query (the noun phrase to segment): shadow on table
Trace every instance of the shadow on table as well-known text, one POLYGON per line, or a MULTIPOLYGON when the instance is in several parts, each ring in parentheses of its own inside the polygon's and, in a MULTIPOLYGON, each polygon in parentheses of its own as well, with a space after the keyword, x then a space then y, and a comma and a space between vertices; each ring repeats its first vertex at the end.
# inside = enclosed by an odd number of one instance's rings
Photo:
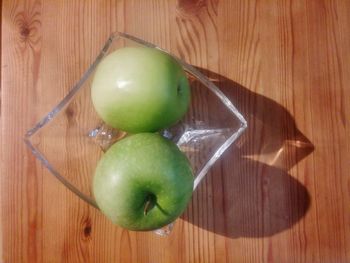
POLYGON ((197 68, 203 73, 209 77, 228 97, 245 117, 248 123, 248 128, 236 144, 232 146, 224 153, 224 157, 212 169, 210 174, 202 184, 206 184, 206 187, 199 187, 194 194, 192 203, 187 211, 181 218, 204 229, 232 238, 239 237, 261 237, 270 236, 289 228, 301 219, 306 213, 310 204, 310 197, 306 188, 288 173, 290 169, 314 150, 314 146, 297 127, 293 117, 283 106, 268 98, 253 92, 235 82, 220 75, 204 69, 197 68))

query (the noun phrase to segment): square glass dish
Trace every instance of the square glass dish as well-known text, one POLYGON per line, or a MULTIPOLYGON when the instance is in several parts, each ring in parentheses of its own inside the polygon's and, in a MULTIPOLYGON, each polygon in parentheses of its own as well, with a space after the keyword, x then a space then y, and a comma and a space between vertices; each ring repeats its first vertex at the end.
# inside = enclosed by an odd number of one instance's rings
MULTIPOLYGON (((96 165, 102 155, 112 144, 126 136, 126 133, 107 126, 99 117, 93 107, 90 92, 90 85, 96 68, 103 58, 117 49, 128 46, 143 46, 158 49, 169 54, 168 52, 150 43, 124 33, 113 33, 109 38, 96 59, 62 101, 56 106, 41 120, 25 134, 25 142, 32 152, 52 174, 79 197, 98 209, 93 197, 91 186, 96 165)), ((162 131, 162 135, 176 142, 178 146, 187 156, 191 163, 195 176, 194 191, 208 172, 208 171, 221 156, 226 149, 240 136, 247 126, 245 119, 226 96, 205 76, 192 66, 172 55, 183 67, 187 74, 191 88, 191 103, 188 111, 184 118, 177 124, 162 131)), ((154 231, 158 234, 166 235, 171 231, 172 223, 167 227, 154 231)))

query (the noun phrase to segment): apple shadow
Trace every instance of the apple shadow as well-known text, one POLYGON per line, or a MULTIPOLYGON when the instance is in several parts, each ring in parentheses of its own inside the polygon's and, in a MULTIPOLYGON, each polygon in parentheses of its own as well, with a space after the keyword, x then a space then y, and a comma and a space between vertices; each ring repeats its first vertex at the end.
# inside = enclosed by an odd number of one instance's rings
MULTIPOLYGON (((263 237, 270 236, 290 228, 300 220, 307 212, 310 205, 310 195, 305 187, 288 173, 297 163, 313 152, 314 146, 310 141, 298 128, 292 115, 281 105, 271 99, 251 91, 239 84, 219 74, 201 68, 197 68, 219 87, 243 115, 247 119, 248 127, 240 139, 225 152, 223 156, 213 167, 194 193, 191 204, 181 218, 199 227, 230 238, 245 237, 263 237)), ((215 106, 208 103, 208 111, 212 113, 213 118, 219 115, 215 106)))

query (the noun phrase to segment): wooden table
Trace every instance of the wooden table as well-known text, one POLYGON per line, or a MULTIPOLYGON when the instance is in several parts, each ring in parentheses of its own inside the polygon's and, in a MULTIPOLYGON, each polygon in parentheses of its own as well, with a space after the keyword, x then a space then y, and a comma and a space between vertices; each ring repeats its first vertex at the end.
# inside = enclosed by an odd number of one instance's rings
MULTIPOLYGON (((241 1, 166 1, 107 1, 3 0, 2 5, 1 28, 1 210, 2 263, 44 262, 143 262, 147 263, 174 262, 350 262, 350 131, 349 126, 350 102, 350 0, 241 1), (229 149, 222 160, 218 162, 194 195, 191 204, 168 238, 159 237, 151 233, 133 233, 114 226, 102 215, 68 190, 41 165, 24 145, 22 138, 27 129, 59 102, 90 64, 112 31, 126 32, 159 45, 198 67, 218 85, 247 117, 249 127, 239 143, 229 149)), ((209 102, 203 104, 203 110, 209 110, 209 102)))

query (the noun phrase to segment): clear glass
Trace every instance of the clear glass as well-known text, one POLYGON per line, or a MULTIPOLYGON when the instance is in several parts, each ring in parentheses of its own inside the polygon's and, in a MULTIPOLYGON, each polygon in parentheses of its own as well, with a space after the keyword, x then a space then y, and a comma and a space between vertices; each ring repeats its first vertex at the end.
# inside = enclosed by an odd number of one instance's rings
MULTIPOLYGON (((90 95, 90 87, 93 75, 97 66, 105 56, 119 48, 127 46, 145 46, 158 49, 169 54, 168 52, 150 43, 123 33, 113 33, 107 41, 99 55, 77 83, 59 104, 31 129, 27 131, 24 141, 33 153, 51 173, 73 192, 88 203, 98 209, 93 197, 91 186, 94 172, 97 162, 110 145, 126 136, 125 132, 109 127, 98 117, 93 107, 90 95)), ((194 170, 195 175, 194 190, 196 189, 209 170, 231 144, 240 136, 247 126, 245 119, 226 96, 205 76, 192 66, 172 55, 183 67, 188 75, 191 87, 191 102, 189 110, 185 117, 177 124, 167 129, 161 131, 162 135, 176 142, 178 146, 188 157, 194 170)), ((164 236, 171 232, 173 225, 171 224, 154 232, 164 236)))

